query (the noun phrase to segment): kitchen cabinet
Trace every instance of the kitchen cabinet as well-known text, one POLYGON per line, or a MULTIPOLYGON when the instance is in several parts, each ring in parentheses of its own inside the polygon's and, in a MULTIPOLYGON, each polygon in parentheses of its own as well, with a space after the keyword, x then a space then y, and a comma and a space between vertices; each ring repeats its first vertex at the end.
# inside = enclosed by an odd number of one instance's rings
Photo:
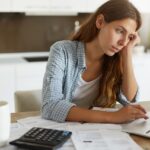
POLYGON ((94 0, 94 2, 91 0, 41 0, 13 0, 12 5, 12 10, 15 12, 25 12, 28 14, 30 14, 31 12, 32 15, 37 13, 38 14, 42 14, 46 13, 52 15, 50 14, 56 15, 54 14, 62 15, 67 14, 65 15, 77 14, 78 12, 82 13, 90 13, 94 11, 102 4, 108 0, 94 0))
POLYGON ((96 11, 97 8, 101 5, 107 1, 109 0, 97 0, 91 1, 93 0, 87 0, 87 6, 85 10, 85 12, 87 12, 91 13, 95 11, 96 11))
MULTIPOLYGON (((25 12, 28 14, 35 14, 36 16, 36 12, 38 14, 57 15, 66 15, 77 14, 78 12, 83 13, 89 13, 93 12, 101 5, 108 0, 93 0, 95 1, 89 0, 41 0, 43 1, 39 0, 0 0, 0 12, 25 12)), ((143 0, 145 1, 139 0, 131 0, 132 3, 143 13, 143 12, 146 13, 150 12, 149 5, 149 0, 143 0)))
POLYGON ((59 12, 63 13, 64 12, 70 12, 74 11, 74 5, 76 1, 74 0, 41 0, 43 1, 39 0, 13 0, 12 6, 12 10, 14 11, 21 12, 38 12, 36 13, 41 12, 41 13, 43 12, 47 12, 51 13, 55 12, 55 13, 59 12))
POLYGON ((141 101, 146 101, 150 100, 150 69, 149 71, 150 65, 150 54, 145 54, 141 55, 143 54, 135 56, 134 57, 134 62, 133 60, 135 74, 139 88, 138 96, 138 100, 141 101))
POLYGON ((14 105, 13 101, 14 97, 15 85, 15 69, 14 65, 2 65, 4 66, 0 66, 0 101, 3 100, 7 101, 9 102, 10 110, 11 111, 13 111, 14 105))
POLYGON ((0 0, 0 12, 10 12, 11 10, 11 1, 13 0, 0 0))
POLYGON ((138 10, 143 13, 149 13, 150 12, 149 5, 149 0, 142 0, 144 1, 140 0, 130 0, 131 2, 132 3, 133 3, 138 10))
POLYGON ((43 78, 45 71, 46 66, 46 62, 27 62, 25 63, 15 63, 12 65, 9 64, 5 65, 0 65, 0 100, 5 100, 9 102, 10 108, 10 112, 14 112, 14 92, 20 90, 29 90, 38 89, 42 89, 43 78))
POLYGON ((43 78, 46 67, 46 63, 44 62, 35 62, 37 63, 33 63, 18 65, 16 65, 16 90, 25 90, 40 89, 42 88, 43 78))
POLYGON ((15 12, 21 12, 32 11, 36 11, 47 10, 48 9, 49 1, 50 0, 41 0, 43 1, 39 0, 13 0, 12 6, 12 10, 15 12))

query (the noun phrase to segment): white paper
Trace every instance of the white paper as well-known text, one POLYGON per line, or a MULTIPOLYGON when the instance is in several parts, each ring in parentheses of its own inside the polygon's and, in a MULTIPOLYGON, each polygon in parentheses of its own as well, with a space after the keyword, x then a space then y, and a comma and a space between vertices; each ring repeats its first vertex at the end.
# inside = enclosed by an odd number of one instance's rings
MULTIPOLYGON (((147 112, 147 117, 148 115, 149 119, 145 120, 146 119, 138 119, 134 121, 124 124, 120 124, 123 132, 125 132, 134 134, 150 138, 150 116, 150 112, 147 112)), ((106 108, 94 107, 93 110, 98 110, 102 111, 113 112, 118 110, 118 108, 106 108)))
POLYGON ((99 130, 97 131, 74 131, 72 137, 71 137, 73 141, 74 147, 75 145, 76 150, 85 150, 83 149, 90 150, 98 150, 96 149, 103 150, 142 150, 128 135, 128 134, 118 131, 110 130, 99 130))
POLYGON ((60 150, 75 150, 75 148, 74 147, 71 139, 70 139, 66 142, 65 142, 63 146, 58 149, 60 150))
POLYGON ((10 134, 9 141, 11 141, 19 138, 26 132, 31 128, 29 128, 25 127, 18 123, 12 123, 11 125, 10 134))
MULTIPOLYGON (((145 120, 137 120, 131 123, 125 124, 114 124, 94 123, 83 123, 71 122, 59 123, 54 121, 42 119, 39 115, 35 117, 30 117, 23 119, 18 120, 18 123, 14 124, 12 124, 11 135, 14 135, 9 139, 13 139, 22 135, 29 129, 33 127, 39 127, 55 129, 68 130, 73 132, 72 139, 68 140, 61 148, 58 149, 63 150, 73 150, 74 148, 73 144, 74 143, 76 149, 79 150, 85 150, 83 149, 90 150, 97 150, 97 147, 100 147, 100 149, 105 150, 121 150, 128 150, 126 149, 135 150, 141 150, 141 148, 125 133, 120 131, 130 130, 134 131, 133 129, 137 130, 141 129, 141 124, 145 124, 144 129, 147 131, 150 125, 150 121, 149 120, 145 122, 145 120)), ((109 111, 116 111, 116 109, 104 109, 102 110, 109 111)))
POLYGON ((77 122, 71 122, 59 123, 54 121, 42 119, 41 116, 37 116, 35 117, 30 117, 23 119, 19 119, 17 122, 26 127, 31 127, 29 128, 34 127, 39 127, 55 129, 66 130, 68 129, 68 125, 72 125, 81 124, 77 122))
MULTIPOLYGON (((138 119, 129 123, 123 124, 122 125, 122 131, 135 134, 143 136, 148 137, 150 138, 150 119, 145 120, 146 119, 138 119)), ((150 112, 147 113, 147 114, 149 117, 150 118, 150 112)))
POLYGON ((72 131, 76 130, 74 131, 80 131, 80 130, 85 131, 89 131, 92 130, 90 131, 95 130, 105 129, 112 130, 117 130, 121 131, 122 130, 122 126, 118 124, 112 124, 98 123, 84 123, 82 124, 72 125, 68 125, 68 130, 72 131))
POLYGON ((44 126, 45 127, 51 125, 52 126, 56 124, 55 122, 47 120, 41 118, 41 116, 38 116, 34 117, 30 117, 22 119, 17 120, 17 122, 23 125, 23 126, 30 127, 39 127, 44 126))

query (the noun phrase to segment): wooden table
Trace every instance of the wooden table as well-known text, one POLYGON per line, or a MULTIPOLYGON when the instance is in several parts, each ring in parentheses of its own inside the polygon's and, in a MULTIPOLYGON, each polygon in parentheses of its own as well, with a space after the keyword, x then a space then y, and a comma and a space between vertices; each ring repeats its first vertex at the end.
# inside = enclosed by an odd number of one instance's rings
POLYGON ((29 112, 21 112, 15 113, 11 113, 11 122, 13 123, 18 121, 16 120, 22 119, 27 117, 36 116, 40 115, 40 112, 38 111, 33 111, 29 112))
MULTIPOLYGON (((143 137, 134 135, 131 135, 132 139, 138 144, 145 150, 150 150, 150 139, 148 138, 143 137)), ((40 114, 40 112, 36 111, 32 112, 26 112, 12 113, 11 116, 11 122, 15 122, 19 119, 20 119, 32 116, 36 116, 40 114)))

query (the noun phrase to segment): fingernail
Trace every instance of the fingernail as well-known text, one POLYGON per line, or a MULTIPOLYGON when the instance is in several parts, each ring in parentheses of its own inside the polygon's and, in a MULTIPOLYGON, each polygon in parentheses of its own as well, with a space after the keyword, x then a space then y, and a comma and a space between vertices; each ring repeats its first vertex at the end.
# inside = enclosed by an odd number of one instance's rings
POLYGON ((147 116, 145 116, 146 121, 148 119, 150 118, 147 116))

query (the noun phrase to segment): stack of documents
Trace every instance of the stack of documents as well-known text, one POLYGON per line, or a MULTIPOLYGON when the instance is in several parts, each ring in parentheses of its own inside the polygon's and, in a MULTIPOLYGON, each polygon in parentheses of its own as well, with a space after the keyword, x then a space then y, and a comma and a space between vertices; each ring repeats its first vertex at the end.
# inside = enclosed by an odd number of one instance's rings
MULTIPOLYGON (((71 139, 66 142, 61 149, 61 150, 65 149, 66 150, 85 150, 83 149, 90 150, 95 150, 99 149, 106 150, 128 150, 126 149, 135 150, 141 150, 141 149, 132 139, 127 133, 132 133, 144 136, 150 137, 150 120, 139 119, 129 123, 125 124, 116 124, 94 123, 83 123, 71 122, 59 123, 52 121, 43 119, 39 116, 35 116, 37 117, 29 117, 24 119, 20 119, 17 123, 12 123, 11 126, 11 132, 10 141, 11 141, 18 138, 26 132, 33 127, 42 127, 55 129, 66 130, 72 131, 72 135, 71 139)), ((108 110, 110 111, 114 111, 115 110, 108 110)), ((150 117, 150 112, 148 114, 150 117)))
MULTIPOLYGON (((136 120, 126 124, 122 124, 122 131, 129 133, 132 133, 133 134, 142 136, 150 138, 150 119, 145 120, 146 119, 139 119, 137 120, 136 120)), ((150 118, 150 112, 147 113, 147 114, 149 117, 150 118)))
POLYGON ((96 131, 79 131, 73 132, 72 139, 73 142, 76 149, 77 150, 99 150, 97 149, 102 150, 142 150, 142 148, 137 145, 131 138, 128 134, 123 132, 112 130, 98 130, 96 131))
MULTIPOLYGON (((149 119, 145 120, 146 119, 138 119, 134 121, 124 124, 120 124, 121 128, 121 131, 134 134, 137 135, 138 135, 150 138, 150 116, 150 112, 147 112, 147 117, 148 115, 149 119)), ((104 108, 94 107, 93 110, 98 110, 110 112, 113 112, 119 110, 116 108, 104 108)))

